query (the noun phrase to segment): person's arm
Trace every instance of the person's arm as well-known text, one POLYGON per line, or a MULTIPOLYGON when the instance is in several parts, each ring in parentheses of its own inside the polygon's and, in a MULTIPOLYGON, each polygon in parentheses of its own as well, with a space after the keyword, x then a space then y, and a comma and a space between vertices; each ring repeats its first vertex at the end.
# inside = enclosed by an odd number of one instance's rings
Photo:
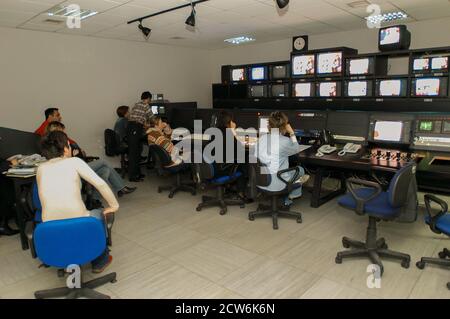
POLYGON ((97 175, 85 162, 78 158, 74 158, 77 165, 76 169, 82 179, 83 179, 94 187, 102 196, 106 201, 109 207, 105 208, 104 211, 105 214, 118 211, 119 205, 117 200, 112 191, 106 182, 97 175))
POLYGON ((286 133, 289 134, 289 139, 290 140, 285 143, 280 143, 280 154, 282 154, 286 156, 291 156, 296 154, 300 152, 300 145, 299 145, 293 129, 292 128, 290 124, 287 124, 286 129, 286 133))

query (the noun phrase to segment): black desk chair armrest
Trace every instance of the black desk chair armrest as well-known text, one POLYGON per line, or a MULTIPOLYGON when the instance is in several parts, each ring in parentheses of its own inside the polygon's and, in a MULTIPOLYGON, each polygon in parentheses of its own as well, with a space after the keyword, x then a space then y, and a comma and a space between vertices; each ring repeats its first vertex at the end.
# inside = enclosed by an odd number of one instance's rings
POLYGON ((115 218, 115 214, 114 213, 110 213, 105 215, 105 222, 107 229, 108 239, 107 237, 108 245, 108 246, 112 246, 112 235, 111 233, 115 218))
POLYGON ((287 169, 281 170, 277 172, 277 177, 286 185, 288 192, 291 192, 293 187, 292 186, 295 181, 299 178, 300 172, 299 167, 295 166, 297 167, 292 167, 287 169), (292 177, 288 180, 287 180, 281 176, 284 174, 290 172, 295 172, 292 177))
POLYGON ((25 233, 29 243, 30 251, 32 258, 37 258, 37 256, 34 244, 34 236, 35 222, 33 221, 28 221, 25 226, 25 233))
POLYGON ((382 192, 382 188, 378 183, 354 178, 350 178, 346 180, 346 184, 347 188, 352 196, 356 202, 356 213, 360 215, 364 215, 364 207, 366 203, 375 198, 382 192), (355 185, 360 185, 375 189, 375 192, 371 196, 364 198, 357 196, 355 185))
POLYGON ((425 194, 424 196, 424 200, 426 208, 426 212, 430 218, 430 228, 431 228, 433 232, 440 234, 441 232, 436 228, 436 224, 440 217, 446 214, 448 210, 448 205, 446 202, 439 198, 433 195, 429 194, 425 194), (441 209, 436 215, 432 216, 431 202, 433 202, 439 205, 440 205, 441 209))

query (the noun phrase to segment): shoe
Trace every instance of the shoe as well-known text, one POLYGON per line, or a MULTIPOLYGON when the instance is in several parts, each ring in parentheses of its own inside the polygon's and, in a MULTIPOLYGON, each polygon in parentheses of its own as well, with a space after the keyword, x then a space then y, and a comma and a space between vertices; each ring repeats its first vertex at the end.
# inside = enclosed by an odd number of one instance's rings
POLYGON ((9 225, 5 224, 7 225, 1 226, 0 227, 0 236, 12 236, 17 234, 21 231, 13 229, 9 227, 9 225))
POLYGON ((109 254, 107 262, 105 264, 97 266, 92 268, 92 272, 96 274, 98 274, 102 272, 111 264, 113 257, 110 255, 109 254))
POLYGON ((124 189, 119 190, 118 195, 118 197, 122 197, 124 195, 129 194, 133 192, 138 188, 136 187, 129 187, 127 186, 123 188, 124 189))
POLYGON ((305 174, 298 179, 298 183, 302 184, 302 185, 306 183, 307 183, 310 178, 310 175, 306 174, 305 174))

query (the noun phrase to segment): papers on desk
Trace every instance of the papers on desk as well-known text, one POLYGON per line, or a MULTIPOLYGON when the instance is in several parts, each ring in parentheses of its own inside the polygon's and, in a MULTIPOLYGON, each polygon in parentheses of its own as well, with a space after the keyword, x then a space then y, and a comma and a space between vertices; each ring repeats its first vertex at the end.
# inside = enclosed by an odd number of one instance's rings
POLYGON ((39 165, 41 163, 46 161, 46 158, 38 154, 26 155, 19 154, 12 156, 6 160, 10 161, 17 160, 19 164, 19 165, 24 166, 31 167, 39 165))
POLYGON ((27 178, 35 176, 37 171, 37 167, 29 167, 23 168, 17 167, 19 168, 11 168, 4 174, 8 177, 10 177, 27 178))

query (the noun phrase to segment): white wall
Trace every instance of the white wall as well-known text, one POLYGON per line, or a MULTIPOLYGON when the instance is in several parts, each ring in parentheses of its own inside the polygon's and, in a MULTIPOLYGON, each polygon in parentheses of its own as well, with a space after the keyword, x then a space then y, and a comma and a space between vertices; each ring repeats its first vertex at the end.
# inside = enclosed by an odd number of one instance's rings
POLYGON ((94 38, 6 28, 0 28, 0 126, 10 127, 33 132, 44 119, 43 112, 48 105, 60 107, 69 135, 73 138, 92 155, 103 155, 103 130, 114 125, 116 107, 123 104, 131 105, 138 101, 142 91, 149 90, 155 93, 161 93, 172 102, 183 101, 198 101, 199 105, 205 107, 210 105, 211 86, 208 51, 156 45, 144 43, 94 38))
MULTIPOLYGON (((211 61, 212 79, 213 83, 220 83, 221 79, 221 65, 234 65, 289 60, 292 49, 292 41, 290 37, 289 39, 265 43, 245 45, 214 51, 211 56, 211 61)), ((378 29, 362 29, 360 30, 348 31, 315 35, 309 36, 309 49, 318 49, 345 46, 357 49, 362 53, 377 52, 378 29)), ((412 34, 411 49, 444 46, 450 46, 450 18, 436 20, 431 20, 407 24, 412 34)), ((399 63, 402 65, 392 65, 392 71, 401 70, 398 72, 404 71, 405 63, 399 63)))

